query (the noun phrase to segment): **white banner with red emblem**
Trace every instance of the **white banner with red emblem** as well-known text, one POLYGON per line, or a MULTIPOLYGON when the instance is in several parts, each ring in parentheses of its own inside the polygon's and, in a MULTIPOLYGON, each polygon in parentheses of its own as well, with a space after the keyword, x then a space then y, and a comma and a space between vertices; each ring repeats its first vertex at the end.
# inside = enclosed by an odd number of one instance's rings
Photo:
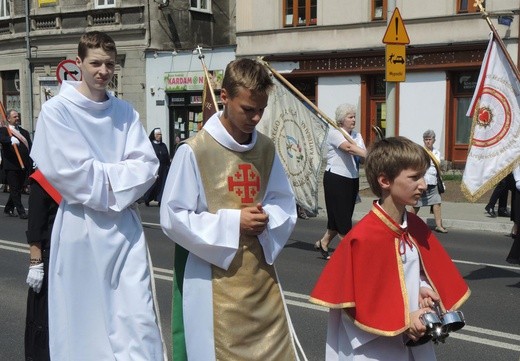
POLYGON ((486 192, 491 189, 513 169, 520 158, 520 83, 509 63, 505 54, 496 39, 492 36, 485 54, 475 92, 467 114, 473 121, 468 155, 462 181, 461 188, 467 199, 473 202, 477 200, 486 192))
POLYGON ((270 95, 268 105, 256 129, 269 136, 274 142, 279 157, 288 176, 298 204, 310 212, 317 214, 318 210, 318 190, 320 170, 322 161, 322 151, 328 129, 328 125, 312 111, 296 96, 274 77, 275 88, 270 95))

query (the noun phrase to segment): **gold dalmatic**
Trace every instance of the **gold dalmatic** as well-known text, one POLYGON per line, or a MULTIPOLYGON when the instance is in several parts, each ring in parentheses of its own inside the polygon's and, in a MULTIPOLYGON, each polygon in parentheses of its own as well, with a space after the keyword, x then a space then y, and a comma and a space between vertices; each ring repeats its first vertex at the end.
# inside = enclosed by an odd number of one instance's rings
MULTIPOLYGON (((296 356, 274 267, 266 263, 262 248, 257 237, 241 235, 237 252, 227 271, 212 265, 213 315, 215 351, 216 359, 224 361, 242 360, 295 360, 296 356)), ((259 133, 257 141, 252 150, 240 153, 231 151, 219 144, 203 128, 197 136, 186 141, 194 151, 205 192, 209 212, 215 213, 220 209, 239 209, 261 203, 265 193, 275 153, 274 147, 267 137, 259 133)))

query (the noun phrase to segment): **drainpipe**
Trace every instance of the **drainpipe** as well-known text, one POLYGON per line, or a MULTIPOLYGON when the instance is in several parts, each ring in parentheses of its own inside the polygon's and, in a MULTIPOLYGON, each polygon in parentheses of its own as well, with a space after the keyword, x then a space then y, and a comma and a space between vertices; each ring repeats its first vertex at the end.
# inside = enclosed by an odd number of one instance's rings
POLYGON ((25 0, 25 29, 26 57, 26 65, 27 79, 29 91, 29 116, 31 127, 30 125, 31 134, 35 135, 34 134, 35 126, 34 128, 33 105, 33 78, 31 62, 31 51, 29 35, 30 27, 29 19, 30 11, 30 5, 29 0, 25 0))

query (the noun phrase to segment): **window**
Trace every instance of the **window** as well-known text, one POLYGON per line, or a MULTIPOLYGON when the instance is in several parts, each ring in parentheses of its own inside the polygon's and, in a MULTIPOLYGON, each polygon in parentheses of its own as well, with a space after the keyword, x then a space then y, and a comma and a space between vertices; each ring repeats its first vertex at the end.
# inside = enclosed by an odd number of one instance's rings
POLYGON ((1 83, 3 90, 3 100, 1 97, 0 99, 3 103, 6 109, 13 109, 20 110, 20 88, 19 71, 5 71, 0 73, 1 83))
POLYGON ((386 20, 387 5, 387 1, 385 0, 372 0, 372 20, 386 20))
POLYGON ((193 10, 198 11, 211 13, 211 0, 190 0, 190 10, 193 10))
POLYGON ((111 8, 116 6, 116 0, 94 0, 95 2, 95 8, 99 9, 100 8, 111 8))
POLYGON ((119 86, 120 82, 119 80, 120 74, 116 72, 113 76, 111 80, 107 85, 107 91, 113 95, 114 96, 120 98, 122 98, 122 94, 123 95, 119 86))
POLYGON ((284 7, 283 11, 284 15, 284 27, 305 26, 317 25, 317 0, 284 0, 284 7))
MULTIPOLYGON (((457 13, 471 13, 478 12, 480 11, 478 7, 477 5, 476 7, 474 0, 458 0, 457 3, 458 8, 457 9, 457 13)), ((483 1, 482 5, 485 9, 485 1, 483 1)))
POLYGON ((10 16, 10 1, 8 0, 0 0, 0 19, 9 18, 10 16))
POLYGON ((455 140, 456 144, 469 144, 471 131, 472 119, 466 116, 478 79, 479 71, 469 71, 467 72, 462 72, 454 74, 454 80, 455 80, 453 92, 454 96, 455 122, 455 140))

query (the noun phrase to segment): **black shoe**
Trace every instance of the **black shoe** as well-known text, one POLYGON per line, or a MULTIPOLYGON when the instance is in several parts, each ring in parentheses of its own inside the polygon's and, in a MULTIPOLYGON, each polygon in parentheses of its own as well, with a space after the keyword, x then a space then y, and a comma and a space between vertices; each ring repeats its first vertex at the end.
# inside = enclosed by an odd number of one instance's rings
POLYGON ((22 219, 28 219, 28 215, 25 213, 23 213, 19 215, 19 218, 22 219))
POLYGON ((520 264, 520 259, 516 259, 511 257, 507 257, 509 258, 506 258, 506 262, 510 264, 520 264))
POLYGON ((486 205, 485 210, 491 217, 497 217, 497 214, 495 212, 493 207, 487 206, 486 205))
POLYGON ((329 260, 330 259, 330 255, 328 251, 324 249, 321 243, 321 240, 319 240, 315 242, 314 248, 320 252, 322 256, 325 260, 329 260))
POLYGON ((499 208, 498 211, 498 216, 501 217, 510 217, 511 214, 510 213, 507 209, 508 208, 503 209, 505 208, 499 208))
POLYGON ((4 209, 4 214, 10 217, 17 217, 17 215, 13 212, 15 211, 11 210, 5 211, 4 209))
POLYGON ((306 212, 302 207, 298 206, 297 207, 297 214, 298 218, 302 219, 306 219, 305 220, 309 218, 306 212))

